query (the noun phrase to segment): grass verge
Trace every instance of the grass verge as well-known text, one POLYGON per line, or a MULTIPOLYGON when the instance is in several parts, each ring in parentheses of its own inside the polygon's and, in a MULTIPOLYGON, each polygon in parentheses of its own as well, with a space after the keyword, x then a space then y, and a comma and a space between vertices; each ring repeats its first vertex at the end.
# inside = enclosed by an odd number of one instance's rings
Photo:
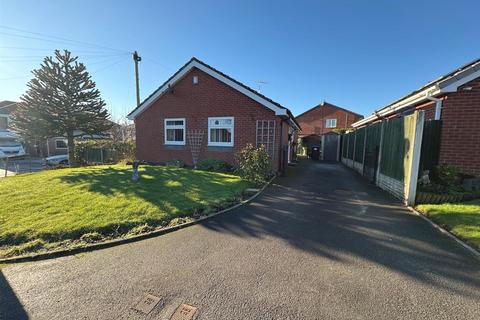
POLYGON ((418 205, 416 209, 427 216, 441 226, 478 249, 480 249, 480 199, 467 202, 450 204, 426 204, 418 205))
POLYGON ((239 201, 244 189, 248 187, 248 183, 233 175, 171 167, 145 166, 140 167, 140 181, 132 182, 130 166, 114 165, 44 171, 38 173, 21 175, 0 179, 0 257, 8 257, 34 252, 57 250, 63 247, 70 248, 104 240, 151 231, 157 228, 178 223, 179 219, 184 219, 191 216, 196 217, 217 211, 239 201))

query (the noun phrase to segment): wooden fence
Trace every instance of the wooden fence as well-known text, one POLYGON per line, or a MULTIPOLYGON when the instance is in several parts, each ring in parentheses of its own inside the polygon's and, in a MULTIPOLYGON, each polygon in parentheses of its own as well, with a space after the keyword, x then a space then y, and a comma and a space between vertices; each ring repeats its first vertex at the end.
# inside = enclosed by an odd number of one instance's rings
POLYGON ((426 170, 435 166, 438 162, 438 156, 440 141, 440 133, 441 123, 433 121, 424 122, 424 111, 417 111, 414 113, 406 116, 383 120, 343 135, 342 148, 342 162, 357 171, 368 179, 410 205, 414 205, 419 170, 426 170))

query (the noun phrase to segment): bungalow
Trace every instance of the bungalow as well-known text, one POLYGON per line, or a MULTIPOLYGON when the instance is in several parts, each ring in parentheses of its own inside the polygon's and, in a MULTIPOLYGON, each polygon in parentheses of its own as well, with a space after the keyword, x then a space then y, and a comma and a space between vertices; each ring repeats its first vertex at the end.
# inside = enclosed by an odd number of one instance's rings
POLYGON ((477 59, 427 84, 407 95, 377 110, 371 115, 353 124, 353 128, 360 128, 378 121, 382 119, 408 115, 417 110, 424 110, 425 120, 442 120, 439 156, 439 163, 457 166, 466 174, 480 177, 480 59, 477 59))
POLYGON ((127 116, 134 121, 136 130, 136 150, 138 159, 153 163, 163 164, 174 159, 180 159, 188 165, 193 165, 194 153, 200 159, 215 158, 234 163, 234 154, 249 144, 256 146, 264 145, 274 164, 275 169, 281 172, 292 158, 296 133, 300 127, 288 109, 232 78, 197 59, 192 58, 127 116))

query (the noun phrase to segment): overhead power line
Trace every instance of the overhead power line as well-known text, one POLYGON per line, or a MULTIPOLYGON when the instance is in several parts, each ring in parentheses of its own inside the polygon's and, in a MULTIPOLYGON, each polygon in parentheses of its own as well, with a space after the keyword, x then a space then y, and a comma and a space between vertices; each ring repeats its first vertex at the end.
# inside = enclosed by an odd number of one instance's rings
POLYGON ((37 37, 20 34, 4 32, 0 32, 2 34, 9 36, 24 38, 43 41, 52 42, 64 42, 74 44, 81 46, 90 47, 100 48, 130 54, 130 51, 100 45, 93 43, 82 41, 75 40, 62 37, 55 36, 42 33, 36 32, 5 26, 0 25, 0 29, 9 30, 37 36, 37 37))

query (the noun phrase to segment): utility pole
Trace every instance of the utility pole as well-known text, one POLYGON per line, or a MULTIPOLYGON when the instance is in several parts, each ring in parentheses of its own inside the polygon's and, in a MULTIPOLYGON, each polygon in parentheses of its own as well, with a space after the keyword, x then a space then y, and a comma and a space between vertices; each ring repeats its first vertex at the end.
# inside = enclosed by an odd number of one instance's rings
POLYGON ((141 61, 141 57, 139 56, 137 51, 136 50, 133 54, 133 57, 135 69, 136 90, 136 94, 137 106, 141 105, 140 104, 140 97, 139 82, 138 63, 139 62, 141 61))

